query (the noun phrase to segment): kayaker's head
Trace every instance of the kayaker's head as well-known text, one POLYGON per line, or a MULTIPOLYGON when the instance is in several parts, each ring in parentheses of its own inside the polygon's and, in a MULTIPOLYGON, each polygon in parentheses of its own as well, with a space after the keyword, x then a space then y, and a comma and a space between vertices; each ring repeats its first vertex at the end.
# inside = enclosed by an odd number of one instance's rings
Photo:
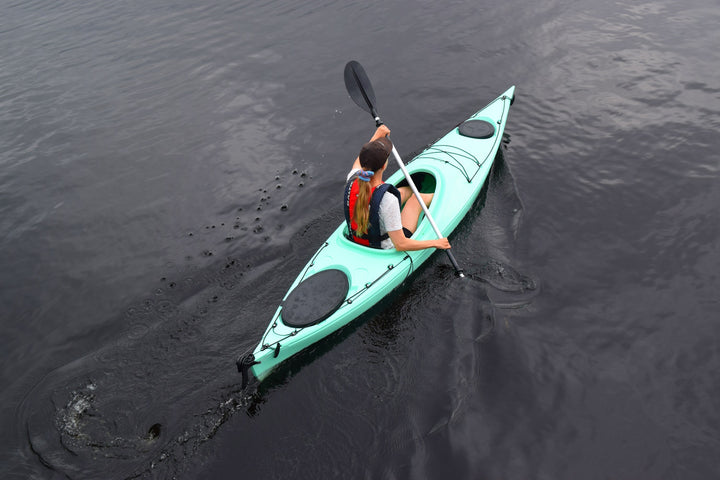
POLYGON ((360 164, 363 170, 368 171, 377 172, 383 168, 388 159, 393 147, 389 138, 385 137, 382 137, 374 141, 366 143, 361 149, 359 154, 360 164))

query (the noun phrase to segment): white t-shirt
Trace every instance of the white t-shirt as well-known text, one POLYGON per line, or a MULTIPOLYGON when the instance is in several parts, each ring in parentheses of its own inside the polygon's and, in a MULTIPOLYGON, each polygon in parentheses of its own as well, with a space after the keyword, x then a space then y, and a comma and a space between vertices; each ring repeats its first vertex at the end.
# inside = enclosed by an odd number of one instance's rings
MULTIPOLYGON (((403 230, 399 203, 393 194, 385 194, 382 199, 379 207, 380 229, 380 234, 383 235, 390 231, 403 230)), ((389 238, 381 241, 381 249, 387 249, 395 248, 392 242, 389 238)), ((346 182, 356 173, 361 169, 354 169, 349 172, 346 182)))

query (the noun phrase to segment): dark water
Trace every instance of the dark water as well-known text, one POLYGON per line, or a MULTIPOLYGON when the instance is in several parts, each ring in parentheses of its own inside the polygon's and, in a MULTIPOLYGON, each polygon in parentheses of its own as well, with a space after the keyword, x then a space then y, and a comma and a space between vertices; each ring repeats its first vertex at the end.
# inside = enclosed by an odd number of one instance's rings
POLYGON ((706 479, 720 477, 719 349, 720 179, 719 5, 711 0, 636 2, 236 2, 0 2, 0 284, 2 368, 0 478, 269 478, 706 479), (359 59, 373 80, 381 110, 402 155, 423 147, 513 84, 518 88, 501 153, 480 201, 452 238, 455 254, 473 279, 455 280, 444 256, 436 254, 406 287, 345 330, 294 361, 258 389, 242 393, 234 363, 237 354, 253 347, 300 267, 341 219, 339 200, 345 173, 373 122, 347 98, 341 76, 345 62, 359 59))

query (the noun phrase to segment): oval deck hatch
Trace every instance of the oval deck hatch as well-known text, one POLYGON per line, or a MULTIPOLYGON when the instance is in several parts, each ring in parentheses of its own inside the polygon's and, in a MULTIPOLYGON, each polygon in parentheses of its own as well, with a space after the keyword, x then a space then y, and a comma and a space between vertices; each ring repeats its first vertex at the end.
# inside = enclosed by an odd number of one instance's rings
POLYGON ((319 272, 302 281, 288 296, 283 302, 281 314, 282 322, 289 326, 298 328, 311 326, 320 323, 334 313, 343 304, 349 289, 349 284, 347 276, 343 271, 336 269, 327 269, 319 272))

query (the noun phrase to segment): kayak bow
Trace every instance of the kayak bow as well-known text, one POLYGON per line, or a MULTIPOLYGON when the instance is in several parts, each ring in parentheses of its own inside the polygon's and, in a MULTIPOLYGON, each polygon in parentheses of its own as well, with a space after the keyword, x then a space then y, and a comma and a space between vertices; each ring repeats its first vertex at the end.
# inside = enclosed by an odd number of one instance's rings
MULTIPOLYGON (((434 249, 405 252, 375 249, 357 244, 347 238, 347 228, 344 221, 318 249, 292 284, 255 349, 238 360, 236 365, 243 376, 243 389, 251 375, 261 382, 281 363, 344 326, 365 312, 397 287, 432 255, 434 249)), ((439 231, 445 236, 453 232, 472 206, 484 185, 500 145, 515 91, 514 85, 505 92, 416 156, 405 168, 422 193, 435 193, 429 209, 439 231)), ((433 227, 424 215, 412 237, 416 239, 436 238, 433 227)), ((386 182, 399 186, 408 184, 401 171, 396 171, 386 182)))

